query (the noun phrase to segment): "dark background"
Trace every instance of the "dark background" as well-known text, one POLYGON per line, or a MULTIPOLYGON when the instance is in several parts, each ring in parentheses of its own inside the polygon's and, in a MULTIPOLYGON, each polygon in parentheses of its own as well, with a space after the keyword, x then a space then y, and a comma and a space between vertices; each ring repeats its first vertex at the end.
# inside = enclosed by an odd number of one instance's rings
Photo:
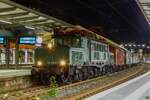
POLYGON ((134 0, 11 0, 23 5, 39 11, 60 19, 72 24, 78 25, 78 24, 95 31, 102 35, 111 39, 119 43, 141 43, 141 44, 145 43, 146 45, 150 45, 150 28, 144 17, 144 16, 134 0))

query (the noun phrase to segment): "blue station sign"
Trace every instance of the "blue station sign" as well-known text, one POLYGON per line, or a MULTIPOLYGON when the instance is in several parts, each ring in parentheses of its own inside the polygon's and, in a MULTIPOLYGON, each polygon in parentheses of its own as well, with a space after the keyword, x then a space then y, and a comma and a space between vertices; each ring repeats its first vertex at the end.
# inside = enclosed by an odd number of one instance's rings
POLYGON ((31 45, 36 44, 36 37, 34 36, 22 36, 24 37, 19 37, 19 44, 33 44, 31 45))
POLYGON ((0 36, 0 44, 5 44, 6 42, 6 38, 4 36, 0 36))

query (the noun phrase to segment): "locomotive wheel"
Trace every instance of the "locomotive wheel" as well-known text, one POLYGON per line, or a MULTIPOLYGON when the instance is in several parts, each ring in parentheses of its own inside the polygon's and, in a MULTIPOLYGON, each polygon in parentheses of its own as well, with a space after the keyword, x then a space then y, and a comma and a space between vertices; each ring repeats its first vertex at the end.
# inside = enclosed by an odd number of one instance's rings
POLYGON ((124 65, 120 65, 120 70, 123 70, 124 65))
POLYGON ((97 68, 94 68, 94 77, 98 76, 97 68))
POLYGON ((84 80, 88 79, 88 75, 87 72, 84 72, 83 75, 83 80, 84 80))
POLYGON ((60 78, 62 80, 60 80, 63 85, 65 82, 64 75, 62 74, 61 73, 60 78))
POLYGON ((67 80, 69 83, 73 83, 73 76, 71 75, 69 76, 68 76, 67 80))
POLYGON ((94 76, 93 71, 92 69, 89 74, 89 78, 92 78, 94 76))
POLYGON ((34 69, 32 69, 31 72, 31 77, 34 83, 35 81, 38 85, 40 82, 40 72, 38 72, 34 69))
POLYGON ((110 65, 108 65, 109 73, 109 75, 112 71, 112 69, 110 65))
POLYGON ((42 71, 41 76, 41 83, 45 85, 51 84, 50 83, 50 76, 51 76, 49 72, 50 71, 42 71))
POLYGON ((68 76, 64 74, 66 73, 62 73, 60 76, 60 80, 63 85, 68 84, 70 79, 67 77, 68 76))
POLYGON ((111 73, 113 73, 113 67, 114 66, 110 65, 111 69, 111 73))
POLYGON ((102 75, 105 75, 105 67, 102 67, 102 75))
POLYGON ((101 77, 102 73, 102 68, 100 68, 99 70, 99 74, 101 77))
POLYGON ((120 71, 119 70, 119 66, 117 64, 116 66, 116 72, 120 71))
POLYGON ((41 82, 42 84, 46 85, 47 82, 46 81, 45 77, 43 76, 45 76, 43 72, 42 72, 40 76, 41 82))
POLYGON ((81 81, 80 80, 80 75, 78 74, 77 73, 74 77, 74 81, 77 82, 81 81))
POLYGON ((80 72, 79 75, 79 81, 83 80, 83 73, 80 72))
POLYGON ((109 68, 107 65, 103 68, 105 68, 105 74, 109 74, 110 69, 109 68))
POLYGON ((113 65, 113 72, 116 72, 116 67, 117 66, 113 65))
POLYGON ((111 68, 108 64, 106 67, 106 74, 110 74, 111 72, 111 68))

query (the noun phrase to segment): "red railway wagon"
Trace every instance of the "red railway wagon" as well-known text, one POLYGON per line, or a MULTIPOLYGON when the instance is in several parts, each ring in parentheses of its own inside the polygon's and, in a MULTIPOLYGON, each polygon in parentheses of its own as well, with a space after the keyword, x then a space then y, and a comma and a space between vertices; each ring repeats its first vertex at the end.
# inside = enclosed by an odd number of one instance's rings
POLYGON ((110 45, 109 46, 109 51, 111 64, 114 64, 112 65, 116 64, 116 58, 115 60, 116 56, 116 48, 114 46, 110 45))
POLYGON ((117 65, 121 65, 125 64, 125 52, 122 48, 118 48, 111 45, 109 45, 109 52, 112 57, 110 57, 113 63, 113 64, 117 65), (113 59, 112 60, 112 58, 113 58, 113 59))
POLYGON ((125 51, 122 49, 117 48, 116 51, 116 65, 124 65, 125 63, 125 51))

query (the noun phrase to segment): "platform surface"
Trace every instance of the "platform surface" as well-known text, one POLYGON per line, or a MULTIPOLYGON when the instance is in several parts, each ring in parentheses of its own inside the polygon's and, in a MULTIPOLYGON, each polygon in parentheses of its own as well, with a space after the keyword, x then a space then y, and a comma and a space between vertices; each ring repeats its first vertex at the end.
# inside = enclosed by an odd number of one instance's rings
POLYGON ((7 69, 3 70, 5 69, 0 69, 0 78, 7 78, 19 76, 24 76, 31 75, 31 69, 17 69, 19 70, 15 69, 7 69))
POLYGON ((150 100, 150 72, 148 72, 138 77, 128 81, 117 86, 107 90, 99 93, 90 97, 89 97, 84 100, 150 100))

